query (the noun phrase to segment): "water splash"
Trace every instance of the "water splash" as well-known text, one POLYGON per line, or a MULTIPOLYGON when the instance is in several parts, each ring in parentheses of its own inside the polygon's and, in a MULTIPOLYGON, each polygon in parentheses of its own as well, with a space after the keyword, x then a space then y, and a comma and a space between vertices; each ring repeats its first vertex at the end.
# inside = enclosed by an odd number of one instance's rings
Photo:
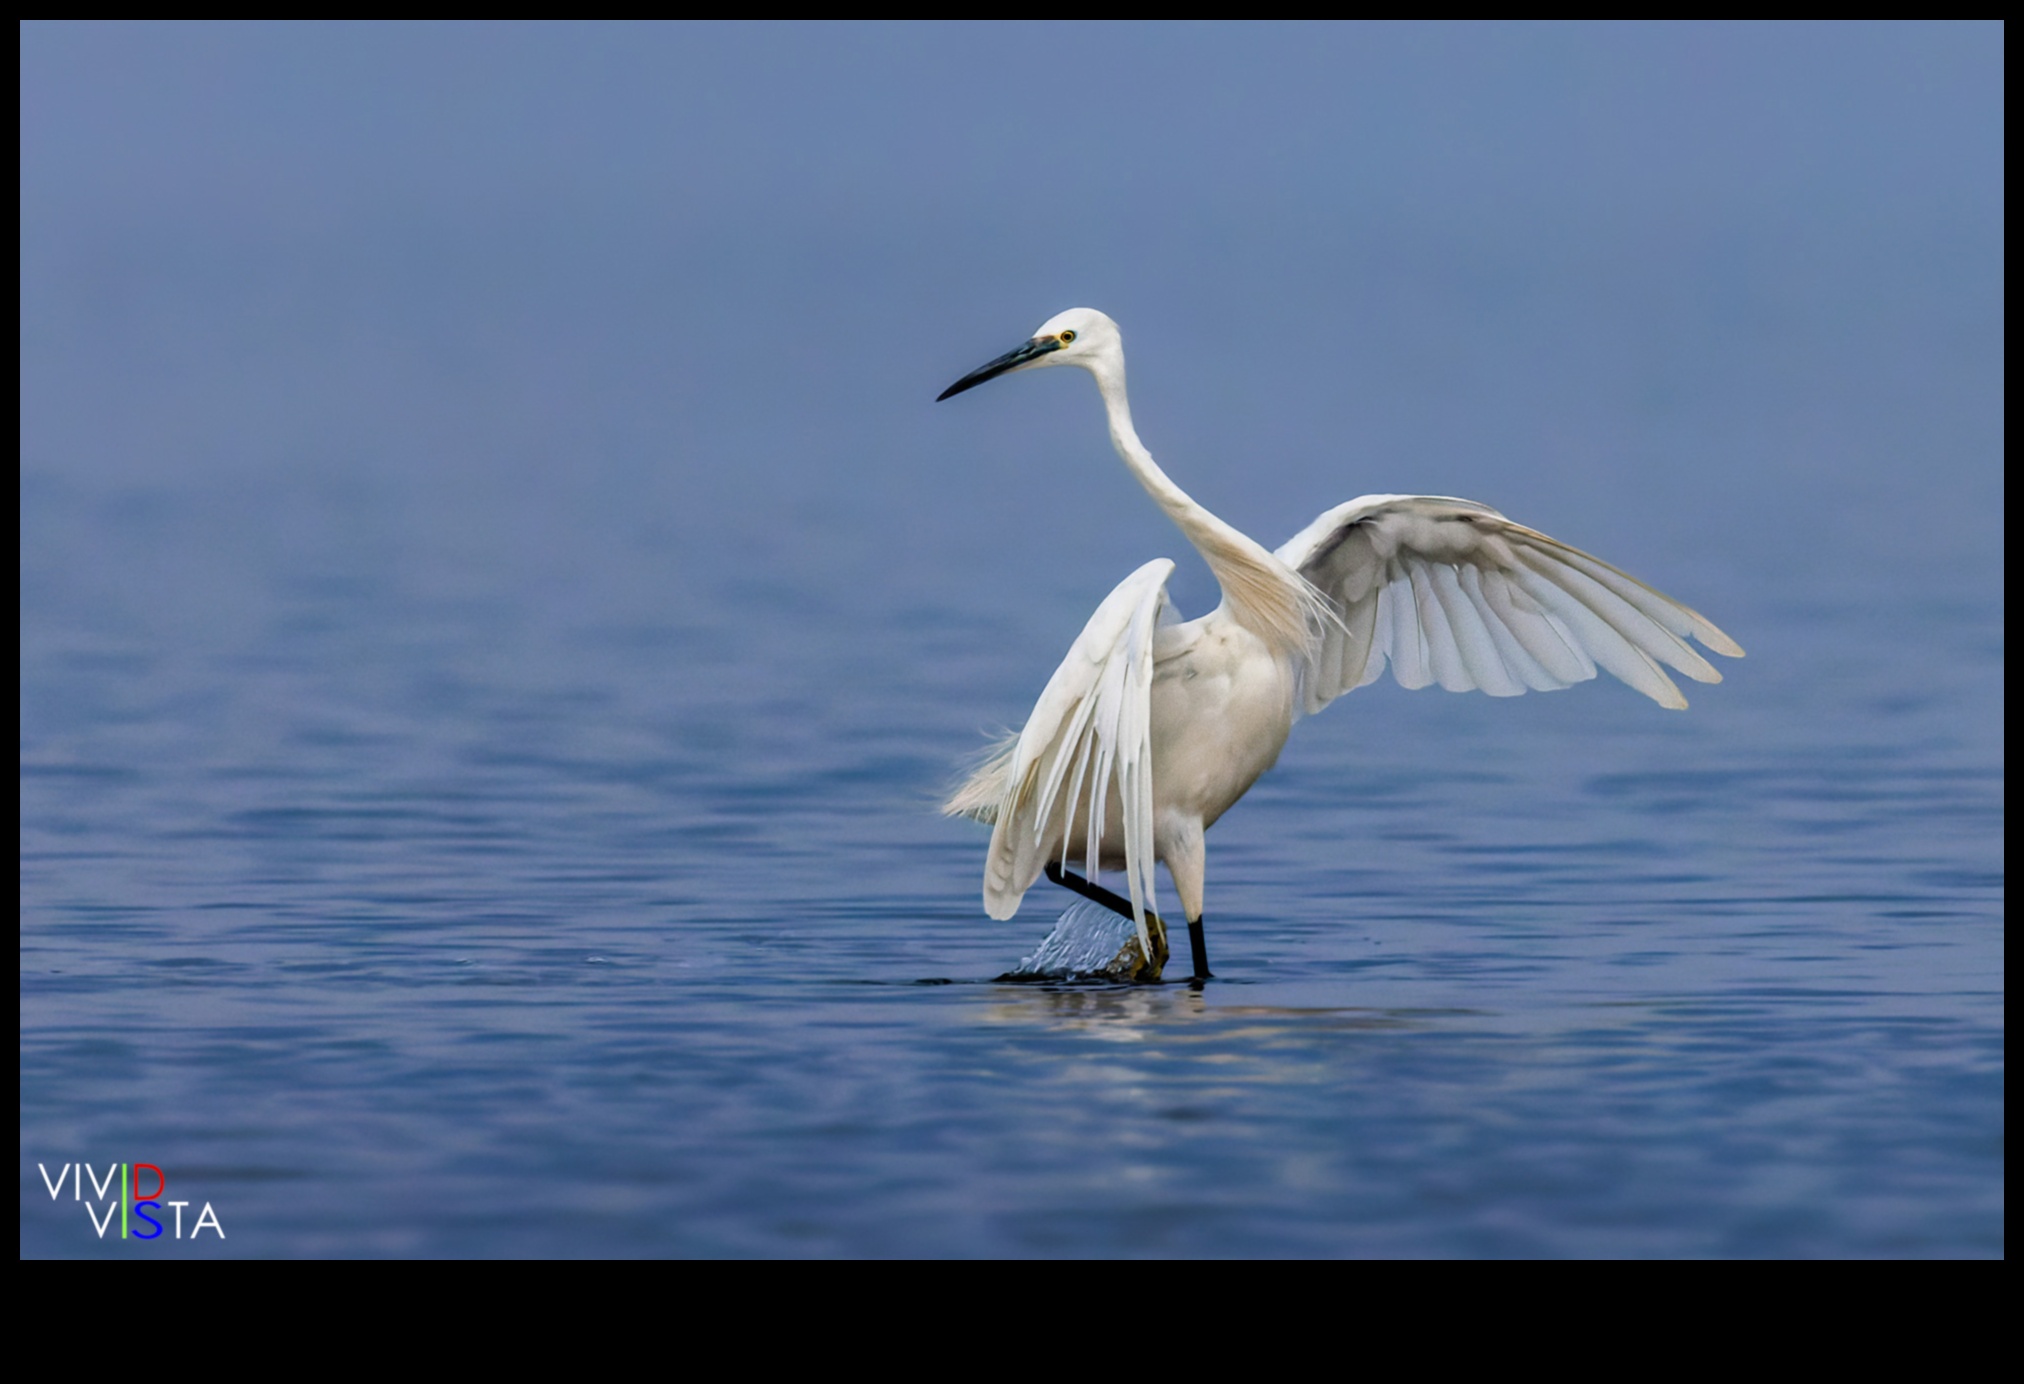
POLYGON ((1037 950, 1000 978, 1007 980, 1055 979, 1090 979, 1133 980, 1145 963, 1133 921, 1091 900, 1078 900, 1068 906, 1037 950))

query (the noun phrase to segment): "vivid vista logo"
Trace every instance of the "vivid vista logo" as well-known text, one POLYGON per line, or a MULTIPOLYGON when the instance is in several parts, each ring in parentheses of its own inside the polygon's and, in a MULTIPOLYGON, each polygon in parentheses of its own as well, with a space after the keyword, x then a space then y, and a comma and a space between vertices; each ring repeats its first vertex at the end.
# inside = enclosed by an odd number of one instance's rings
MULTIPOLYGON (((119 1239, 154 1241, 170 1234, 177 1240, 186 1239, 184 1212, 192 1203, 186 1200, 166 1200, 167 1180, 162 1168, 150 1163, 112 1163, 101 1174, 89 1163, 66 1163, 53 1179, 44 1164, 37 1165, 52 1201, 60 1201, 68 1187, 72 1200, 82 1205, 99 1239, 107 1238, 117 1217, 119 1239), (143 1188, 143 1180, 153 1183, 151 1188, 143 1188), (83 1194, 89 1189, 93 1194, 89 1199, 83 1194), (164 1217, 165 1207, 173 1217, 164 1217)), ((211 1203, 205 1201, 186 1235, 194 1241, 208 1228, 222 1241, 226 1235, 211 1203)))

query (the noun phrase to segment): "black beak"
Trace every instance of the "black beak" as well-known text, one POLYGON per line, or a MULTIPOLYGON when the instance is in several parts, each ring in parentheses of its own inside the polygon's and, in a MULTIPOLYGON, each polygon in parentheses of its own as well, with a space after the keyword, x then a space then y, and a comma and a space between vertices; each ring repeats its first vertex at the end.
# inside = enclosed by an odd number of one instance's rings
POLYGON ((937 396, 937 402, 950 398, 1060 348, 1062 344, 1057 337, 1037 337, 961 378, 937 396))

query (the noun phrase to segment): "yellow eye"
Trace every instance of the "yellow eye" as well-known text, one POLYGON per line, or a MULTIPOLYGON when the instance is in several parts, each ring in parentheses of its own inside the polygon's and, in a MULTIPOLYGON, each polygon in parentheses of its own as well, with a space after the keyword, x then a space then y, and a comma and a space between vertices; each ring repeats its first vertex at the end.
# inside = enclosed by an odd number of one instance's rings
POLYGON ((1071 343, 1076 339, 1076 332, 1071 329, 1062 331, 1059 335, 1060 342, 1064 345, 1071 343))

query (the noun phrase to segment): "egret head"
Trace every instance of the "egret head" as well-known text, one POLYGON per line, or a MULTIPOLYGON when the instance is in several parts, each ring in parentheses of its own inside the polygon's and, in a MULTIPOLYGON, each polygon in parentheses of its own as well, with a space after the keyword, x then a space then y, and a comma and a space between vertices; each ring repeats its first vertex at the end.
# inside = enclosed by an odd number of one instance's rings
POLYGON ((1114 370, 1121 375, 1122 363, 1121 335, 1115 322, 1099 310, 1074 307, 1049 319, 1027 342, 966 375, 941 393, 938 401, 963 392, 1000 375, 1023 369, 1066 364, 1078 365, 1100 376, 1114 370))

